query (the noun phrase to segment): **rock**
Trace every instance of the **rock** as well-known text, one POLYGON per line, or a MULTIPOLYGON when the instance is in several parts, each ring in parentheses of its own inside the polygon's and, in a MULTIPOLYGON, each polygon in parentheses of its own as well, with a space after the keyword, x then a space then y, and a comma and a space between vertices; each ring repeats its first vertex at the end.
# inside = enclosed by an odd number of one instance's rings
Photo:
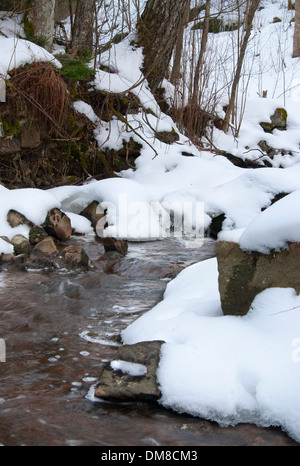
POLYGON ((2 254, 0 257, 1 262, 2 264, 13 263, 15 258, 15 255, 13 254, 2 254))
POLYGON ((50 210, 47 215, 44 223, 42 226, 48 235, 52 236, 59 240, 64 241, 70 238, 72 234, 72 228, 70 219, 61 211, 57 208, 50 210))
POLYGON ((273 129, 274 129, 274 125, 270 122, 260 122, 260 126, 263 128, 264 132, 268 133, 272 133, 273 129))
POLYGON ((279 130, 286 130, 287 124, 287 111, 283 108, 277 108, 274 113, 270 118, 272 122, 260 122, 260 125, 266 133, 272 133, 272 132, 275 128, 279 130))
POLYGON ((40 253, 44 254, 49 255, 53 254, 57 252, 57 248, 53 238, 49 237, 47 238, 42 240, 41 242, 37 243, 33 250, 33 254, 40 254, 40 253))
POLYGON ((225 214, 223 213, 218 215, 213 218, 209 227, 209 236, 214 239, 217 239, 218 235, 218 233, 222 230, 222 226, 223 222, 226 218, 225 214))
POLYGON ((107 238, 103 238, 102 240, 105 251, 106 252, 117 252, 122 255, 126 255, 128 250, 128 245, 125 241, 116 239, 111 237, 107 238))
POLYGON ((23 149, 25 148, 32 149, 30 148, 35 148, 39 146, 41 142, 41 135, 40 126, 37 121, 27 119, 22 126, 21 133, 21 146, 23 149))
POLYGON ((156 136, 158 140, 166 144, 171 144, 176 142, 179 141, 180 138, 177 132, 176 132, 173 127, 171 131, 167 131, 155 132, 155 136, 156 136))
POLYGON ((88 268, 89 264, 89 258, 87 254, 82 246, 69 246, 64 249, 63 254, 64 257, 66 262, 66 265, 69 269, 69 267, 74 268, 88 268))
POLYGON ((30 230, 29 235, 29 240, 32 245, 36 244, 42 241, 48 237, 48 235, 45 230, 41 227, 37 226, 33 226, 30 230))
POLYGON ((156 371, 158 366, 161 346, 164 342, 162 341, 152 341, 148 342, 141 342, 134 345, 127 345, 121 346, 118 350, 116 360, 144 365, 147 370, 146 374, 134 376, 119 370, 115 370, 111 367, 111 363, 104 366, 103 370, 94 392, 95 396, 103 399, 123 401, 130 400, 148 400, 146 401, 156 400, 161 396, 156 379, 156 371))
POLYGON ((265 140, 262 140, 258 142, 258 146, 262 151, 267 153, 268 154, 275 153, 275 150, 271 147, 269 146, 265 140))
POLYGON ((11 155, 15 154, 21 151, 21 147, 19 139, 15 138, 0 138, 0 157, 2 156, 11 155))
POLYGON ((23 236, 18 234, 19 235, 16 235, 12 238, 11 243, 14 247, 14 251, 15 255, 24 255, 22 254, 29 255, 30 253, 30 244, 28 239, 23 236))
POLYGON ((278 108, 274 111, 276 112, 271 116, 271 120, 274 127, 275 128, 279 130, 286 130, 287 122, 287 111, 283 108, 278 108))
POLYGON ((19 212, 12 209, 8 211, 7 217, 7 221, 12 228, 25 224, 26 225, 30 228, 34 227, 33 226, 33 223, 28 220, 24 215, 19 212))
POLYGON ((99 221, 103 218, 105 218, 105 213, 102 209, 98 201, 94 201, 88 205, 80 214, 81 215, 85 217, 91 222, 92 226, 96 232, 97 225, 99 221))
POLYGON ((264 254, 257 252, 244 252, 237 243, 231 242, 221 241, 216 243, 216 254, 218 263, 219 279, 219 288, 222 310, 225 315, 246 315, 256 295, 262 291, 270 287, 293 288, 300 294, 300 276, 299 272, 300 254, 300 243, 289 243, 288 249, 283 249, 278 252, 272 252, 269 254, 264 254))
POLYGON ((52 260, 50 255, 48 256, 44 255, 39 257, 34 257, 33 255, 28 258, 25 259, 27 260, 19 261, 19 268, 23 271, 45 271, 56 270, 59 268, 54 260, 52 260))

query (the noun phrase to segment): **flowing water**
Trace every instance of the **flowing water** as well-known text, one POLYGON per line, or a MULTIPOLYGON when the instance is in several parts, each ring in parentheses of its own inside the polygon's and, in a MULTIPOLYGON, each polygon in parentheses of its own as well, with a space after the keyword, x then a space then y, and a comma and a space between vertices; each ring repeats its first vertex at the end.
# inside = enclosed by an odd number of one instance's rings
POLYGON ((83 243, 95 267, 87 272, 68 273, 64 271, 46 272, 26 272, 8 268, 0 270, 0 337, 6 341, 6 362, 0 362, 0 444, 10 446, 20 445, 37 446, 81 445, 104 446, 140 446, 245 445, 294 445, 293 441, 278 429, 264 429, 249 425, 244 425, 224 429, 214 423, 169 411, 154 403, 124 403, 94 402, 89 395, 104 364, 115 357, 120 331, 161 300, 167 283, 172 278, 183 268, 191 264, 214 256, 214 241, 206 240, 202 248, 185 248, 182 241, 172 240, 144 243, 130 243, 127 256, 117 260, 103 261, 103 246, 94 239, 77 238, 75 242, 83 243))

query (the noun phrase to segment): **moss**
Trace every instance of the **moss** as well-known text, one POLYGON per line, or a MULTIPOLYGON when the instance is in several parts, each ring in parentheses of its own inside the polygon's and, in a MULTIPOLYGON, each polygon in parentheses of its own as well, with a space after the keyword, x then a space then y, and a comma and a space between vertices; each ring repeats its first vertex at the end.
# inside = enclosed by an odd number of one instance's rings
POLYGON ((27 14, 24 15, 23 25, 24 31, 26 38, 30 40, 30 38, 34 37, 34 35, 35 33, 33 24, 29 19, 27 14))
POLYGON ((4 137, 8 137, 13 136, 20 134, 21 128, 20 129, 20 124, 18 119, 16 119, 10 124, 6 118, 2 118, 2 124, 4 135, 4 137))
POLYGON ((70 82, 75 82, 87 79, 94 75, 95 71, 87 65, 91 59, 90 55, 83 57, 77 58, 73 58, 66 54, 62 55, 57 55, 57 59, 61 62, 62 68, 57 71, 67 78, 70 82))
POLYGON ((37 36, 35 33, 34 25, 33 24, 30 20, 27 12, 30 10, 32 1, 30 0, 27 2, 26 11, 27 11, 24 16, 23 22, 23 26, 26 39, 40 46, 45 48, 49 42, 49 38, 48 37, 43 35, 37 36))
POLYGON ((165 143, 167 144, 171 144, 179 140, 180 138, 177 132, 176 132, 173 127, 171 131, 168 131, 156 132, 156 136, 160 141, 165 143))

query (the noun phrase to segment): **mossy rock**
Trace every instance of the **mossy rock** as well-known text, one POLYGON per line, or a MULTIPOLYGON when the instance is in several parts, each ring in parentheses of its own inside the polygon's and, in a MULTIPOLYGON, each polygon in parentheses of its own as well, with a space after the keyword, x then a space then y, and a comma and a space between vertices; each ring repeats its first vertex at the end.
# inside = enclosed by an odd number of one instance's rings
POLYGON ((45 230, 41 227, 37 226, 33 226, 30 230, 29 235, 29 241, 31 245, 36 244, 42 241, 48 237, 48 235, 45 230))
POLYGON ((23 236, 18 234, 19 235, 16 235, 12 238, 11 243, 13 246, 15 255, 20 255, 22 254, 29 255, 31 249, 29 240, 23 236))
POLYGON ((262 128, 263 128, 264 132, 268 133, 272 133, 273 129, 274 129, 274 125, 272 123, 268 122, 261 122, 259 123, 262 128))
POLYGON ((287 124, 287 119, 288 115, 286 110, 283 108, 277 108, 274 113, 270 118, 272 122, 260 122, 260 125, 266 133, 272 133, 274 129, 275 129, 282 130, 280 131, 286 130, 287 124))
POLYGON ((15 119, 11 122, 9 122, 6 118, 2 118, 2 126, 5 138, 8 137, 14 136, 20 134, 21 130, 20 123, 18 119, 15 119))
POLYGON ((272 124, 274 125, 274 128, 281 130, 285 130, 287 126, 287 119, 288 115, 286 110, 283 108, 277 108, 275 111, 275 112, 271 117, 272 124))
POLYGON ((159 140, 164 143, 169 144, 179 141, 180 137, 173 127, 171 131, 168 131, 156 132, 155 135, 157 138, 159 140))

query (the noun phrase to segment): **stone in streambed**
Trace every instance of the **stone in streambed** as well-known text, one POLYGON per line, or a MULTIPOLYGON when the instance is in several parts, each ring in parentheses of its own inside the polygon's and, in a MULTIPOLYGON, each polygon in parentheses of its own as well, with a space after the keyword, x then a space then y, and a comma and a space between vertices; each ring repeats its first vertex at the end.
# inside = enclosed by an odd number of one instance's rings
POLYGON ((128 244, 123 240, 118 240, 112 237, 102 238, 102 242, 106 253, 111 252, 117 252, 122 255, 126 255, 128 250, 128 244))
POLYGON ((70 239, 73 231, 69 217, 57 208, 53 208, 55 209, 50 210, 47 215, 44 223, 42 226, 48 235, 52 236, 57 239, 63 241, 70 239))
POLYGON ((148 342, 142 342, 132 345, 124 345, 119 348, 116 359, 122 361, 144 365, 146 369, 146 373, 142 375, 131 375, 120 370, 115 370, 111 367, 111 363, 107 364, 103 369, 94 391, 95 396, 107 400, 116 400, 120 401, 135 400, 155 401, 160 398, 161 394, 156 379, 156 373, 159 362, 160 355, 160 351, 163 341, 150 341, 148 342))

